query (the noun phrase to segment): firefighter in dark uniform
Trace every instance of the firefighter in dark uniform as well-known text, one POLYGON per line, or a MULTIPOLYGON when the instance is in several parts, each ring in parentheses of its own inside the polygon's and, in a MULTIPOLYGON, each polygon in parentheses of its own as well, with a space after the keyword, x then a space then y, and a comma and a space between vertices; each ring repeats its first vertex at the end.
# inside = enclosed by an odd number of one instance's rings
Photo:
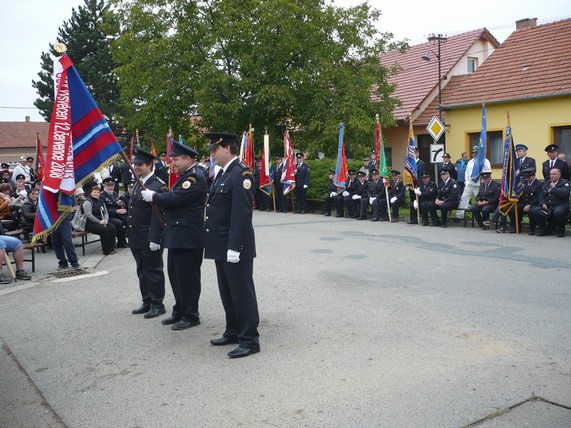
POLYGON ((358 182, 356 178, 356 171, 351 169, 352 170, 348 170, 348 177, 346 181, 346 187, 337 197, 337 212, 336 217, 344 217, 344 206, 348 206, 348 215, 351 219, 355 217, 355 202, 351 197, 356 194, 358 182))
POLYGON ((550 180, 550 174, 551 168, 559 168, 561 172, 561 178, 567 180, 571 178, 569 166, 565 161, 558 159, 558 146, 554 144, 549 144, 551 145, 546 146, 545 150, 547 153, 549 159, 542 163, 542 171, 545 183, 550 180))
POLYGON ((275 157, 276 160, 276 164, 274 176, 274 187, 276 198, 276 208, 277 212, 287 212, 287 206, 288 202, 287 199, 283 193, 283 183, 281 182, 283 171, 284 166, 283 162, 283 158, 280 154, 275 157))
POLYGON ((369 182, 367 178, 367 173, 364 171, 359 171, 358 174, 357 187, 356 191, 351 198, 350 204, 354 204, 353 210, 354 214, 351 218, 357 219, 360 217, 361 199, 366 198, 369 182))
POLYGON ((207 184, 203 173, 198 167, 196 162, 200 155, 194 149, 178 142, 174 142, 171 154, 173 165, 179 175, 171 190, 164 193, 157 193, 152 190, 141 191, 146 202, 151 202, 164 209, 166 216, 164 231, 164 247, 168 249, 167 264, 169 278, 176 302, 171 315, 160 322, 164 325, 172 324, 172 330, 183 330, 200 324, 198 305, 201 291, 201 266, 203 258, 204 240, 204 205, 207 193, 207 184))
POLYGON ((103 180, 103 191, 101 192, 100 199, 106 206, 109 215, 109 219, 108 221, 114 225, 116 230, 117 242, 116 248, 127 248, 126 233, 127 221, 126 208, 123 201, 118 196, 116 192, 114 191, 115 183, 111 177, 108 177, 103 180))
POLYGON ((440 226, 446 228, 447 226, 448 212, 457 208, 459 204, 458 195, 458 185, 455 180, 450 178, 450 172, 448 168, 445 168, 440 171, 440 181, 436 200, 428 204, 428 209, 434 226, 440 226), (437 212, 439 208, 441 212, 441 221, 439 218, 437 212))
POLYGON ((327 190, 327 194, 324 201, 325 207, 325 211, 324 216, 331 216, 331 212, 332 206, 335 202, 338 194, 337 191, 337 187, 334 180, 335 172, 334 170, 329 170, 329 175, 328 173, 329 178, 327 190))
MULTIPOLYGON (((153 210, 150 204, 143 200, 140 185, 136 184, 132 190, 128 202, 128 223, 127 233, 132 254, 136 262, 136 268, 142 300, 141 306, 133 310, 133 314, 145 314, 144 318, 153 318, 166 313, 163 302, 165 291, 165 279, 163 265, 163 227, 164 217, 162 211, 157 207, 153 210)), ((169 190, 166 184, 153 173, 153 160, 155 156, 137 148, 133 160, 134 168, 146 188, 159 193, 169 190)))
POLYGON ((296 161, 297 161, 295 173, 295 183, 296 187, 295 189, 296 195, 297 209, 296 213, 305 214, 306 208, 307 191, 310 181, 310 169, 308 164, 304 162, 304 154, 300 152, 296 154, 296 161))
POLYGON ((371 172, 371 180, 368 184, 365 195, 362 196, 360 202, 360 216, 356 219, 361 220, 367 220, 367 208, 370 204, 372 207, 372 217, 371 221, 379 221, 379 210, 380 206, 378 200, 387 198, 385 196, 386 189, 383 180, 379 174, 379 170, 373 169, 371 172))
MULTIPOLYGON (((398 170, 391 170, 392 179, 388 188, 389 194, 389 202, 392 212, 391 222, 398 222, 399 218, 399 206, 405 203, 406 198, 405 193, 405 188, 400 176, 401 174, 398 170)), ((377 200, 381 217, 381 221, 388 220, 387 205, 386 199, 377 199, 377 200)))
POLYGON ((495 212, 495 211, 498 206, 500 198, 500 184, 497 182, 492 180, 491 175, 492 175, 491 171, 483 171, 479 174, 481 182, 478 193, 476 197, 476 203, 472 206, 471 211, 480 228, 486 231, 489 227, 490 221, 490 215, 495 212))
POLYGON ((260 351, 258 327, 259 323, 258 308, 253 278, 253 260, 256 255, 254 231, 252 221, 254 193, 254 183, 251 171, 237 159, 239 137, 233 134, 221 133, 205 133, 212 143, 208 147, 216 165, 222 167, 210 189, 206 207, 206 235, 205 258, 215 260, 219 290, 226 317, 226 328, 221 338, 211 340, 211 345, 218 346, 236 344, 240 346, 227 354, 231 358, 247 357, 260 351))
MULTIPOLYGON (((518 228, 521 232, 521 226, 524 214, 528 214, 530 220, 529 235, 535 235, 535 224, 530 215, 531 208, 538 205, 539 194, 541 191, 543 183, 536 179, 536 167, 530 167, 520 171, 522 178, 521 193, 517 202, 517 216, 518 228)), ((507 229, 507 221, 506 217, 502 217, 501 222, 501 226, 497 229, 497 233, 503 233, 507 232, 514 233, 516 232, 515 224, 516 225, 515 211, 513 207, 507 213, 510 219, 511 228, 507 229)))
MULTIPOLYGON (((168 168, 166 164, 166 161, 161 161, 163 160, 159 159, 155 161, 155 170, 154 172, 156 176, 166 183, 168 182, 168 168)), ((166 152, 161 152, 160 154, 161 158, 165 158, 166 160, 166 152)))
POLYGON ((538 236, 544 236, 549 234, 547 223, 551 224, 555 229, 558 237, 565 237, 565 226, 570 212, 569 199, 571 190, 571 186, 569 182, 561 178, 561 170, 555 167, 550 170, 550 180, 544 183, 538 198, 538 206, 531 207, 530 217, 534 219, 536 225, 540 228, 538 236))
POLYGON ((418 218, 417 209, 420 209, 420 218, 421 216, 423 226, 428 226, 428 218, 429 210, 428 212, 429 205, 435 201, 437 194, 437 187, 435 183, 430 180, 430 173, 425 172, 420 175, 421 181, 416 189, 413 190, 414 198, 410 204, 410 220, 406 224, 418 224, 418 218), (416 197, 418 194, 418 200, 416 197))

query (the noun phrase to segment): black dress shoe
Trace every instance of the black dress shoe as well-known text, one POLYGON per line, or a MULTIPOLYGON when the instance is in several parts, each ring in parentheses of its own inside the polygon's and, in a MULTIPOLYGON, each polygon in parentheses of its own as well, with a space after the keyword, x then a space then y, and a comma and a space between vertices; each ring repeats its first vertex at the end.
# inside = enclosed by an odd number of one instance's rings
POLYGON ((376 222, 380 220, 379 219, 378 217, 373 217, 370 221, 372 222, 376 222))
POLYGON ((249 348, 245 348, 240 346, 234 350, 229 352, 228 355, 231 358, 239 358, 246 357, 253 354, 260 352, 260 347, 249 348))
POLYGON ((146 313, 150 311, 150 306, 144 305, 144 304, 137 308, 132 310, 132 314, 142 314, 146 313))
POLYGON ((334 217, 339 218, 344 217, 344 215, 336 214, 336 216, 334 217))
POLYGON ((367 218, 365 217, 357 217, 357 220, 367 220, 367 218))
POLYGON ((176 331, 181 330, 187 329, 200 324, 200 320, 190 321, 181 320, 171 326, 171 329, 176 331))
POLYGON ((422 226, 429 226, 429 223, 427 222, 422 222, 422 226))
POLYGON ((414 224, 415 225, 419 223, 416 221, 407 221, 407 224, 414 224))
POLYGON ((174 324, 180 321, 181 319, 182 318, 178 317, 172 315, 162 320, 161 323, 163 325, 167 325, 174 324))
POLYGON ((442 223, 441 226, 443 228, 447 228, 447 224, 446 223, 442 223))
POLYGON ((233 337, 223 336, 221 338, 217 339, 211 339, 210 343, 215 346, 223 346, 233 344, 238 344, 238 340, 237 337, 233 337))
POLYGON ((144 318, 148 319, 156 317, 166 313, 166 310, 163 308, 151 308, 144 316, 144 318))
POLYGON ((324 216, 331 216, 331 214, 329 213, 325 213, 324 216))

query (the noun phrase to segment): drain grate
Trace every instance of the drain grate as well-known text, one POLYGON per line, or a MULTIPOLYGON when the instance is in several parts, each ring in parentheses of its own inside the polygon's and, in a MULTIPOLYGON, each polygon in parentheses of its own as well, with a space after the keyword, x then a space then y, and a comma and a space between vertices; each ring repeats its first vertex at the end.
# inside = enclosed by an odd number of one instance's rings
POLYGON ((50 272, 47 274, 51 276, 51 277, 59 279, 63 278, 67 278, 79 276, 84 275, 89 273, 88 269, 86 268, 80 268, 78 269, 67 269, 62 271, 58 271, 50 272))

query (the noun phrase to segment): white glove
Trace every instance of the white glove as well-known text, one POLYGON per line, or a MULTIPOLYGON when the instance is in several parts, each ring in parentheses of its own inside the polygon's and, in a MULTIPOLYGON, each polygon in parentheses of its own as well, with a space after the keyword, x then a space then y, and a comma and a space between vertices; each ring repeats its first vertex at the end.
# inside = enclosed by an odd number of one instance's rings
POLYGON ((359 195, 354 195, 353 194, 352 199, 355 200, 361 199, 361 196, 359 195))
POLYGON ((330 198, 336 197, 338 195, 337 192, 331 192, 330 194, 330 198))
POLYGON ((150 242, 149 245, 150 250, 152 251, 156 251, 160 250, 161 246, 159 244, 152 242, 150 242))
POLYGON ((415 200, 413 202, 413 207, 416 209, 418 209, 418 202, 419 201, 415 200))
POLYGON ((390 203, 393 204, 395 201, 396 203, 397 197, 393 197, 390 199, 390 203))
POLYGON ((341 194, 345 197, 349 196, 349 192, 345 191, 341 194))
POLYGON ((421 192, 419 188, 415 188, 414 191, 415 194, 420 196, 421 194, 421 192))
POLYGON ((153 198, 153 196, 155 193, 155 191, 149 190, 148 189, 142 191, 141 194, 143 197, 144 201, 148 202, 152 202, 153 198))
POLYGON ((371 206, 376 199, 376 197, 372 197, 370 198, 369 199, 369 203, 371 206))
POLYGON ((240 253, 233 250, 228 249, 227 252, 227 262, 232 263, 238 263, 240 259, 239 260, 240 253))
POLYGON ((303 188, 306 189, 308 188, 308 185, 304 185, 303 188))

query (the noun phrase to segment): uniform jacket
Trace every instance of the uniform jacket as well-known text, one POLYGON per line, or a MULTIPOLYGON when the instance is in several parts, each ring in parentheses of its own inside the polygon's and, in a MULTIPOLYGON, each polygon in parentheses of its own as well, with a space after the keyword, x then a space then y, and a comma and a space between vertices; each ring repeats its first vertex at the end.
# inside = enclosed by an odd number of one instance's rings
POLYGON ((355 195, 357 191, 358 181, 356 178, 352 180, 352 181, 347 178, 345 191, 347 191, 350 195, 351 196, 355 195))
POLYGON ((120 168, 116 165, 110 165, 108 168, 110 177, 113 179, 115 185, 114 189, 115 193, 119 191, 119 185, 121 181, 122 176, 120 168))
POLYGON ((204 205, 207 193, 207 185, 204 175, 197 165, 193 165, 180 176, 170 191, 163 193, 155 193, 152 202, 164 209, 166 217, 164 231, 164 247, 171 249, 197 249, 204 248, 204 205))
POLYGON ((417 177, 419 177, 423 174, 426 173, 426 166, 425 162, 420 159, 418 159, 416 160, 417 172, 417 177))
POLYGON ((281 183, 281 179, 283 171, 283 161, 281 164, 276 166, 274 176, 274 185, 275 189, 280 190, 284 189, 283 188, 283 183, 281 183))
POLYGON ((154 172, 156 176, 166 183, 168 182, 168 169, 166 165, 161 162, 163 161, 158 161, 160 162, 156 162, 154 166, 155 170, 154 172))
POLYGON ((457 180, 458 176, 458 171, 457 173, 456 166, 452 162, 448 162, 445 166, 444 163, 442 163, 438 164, 438 175, 439 177, 440 173, 444 167, 448 167, 450 174, 450 178, 454 179, 452 180, 457 180))
POLYGON ((305 161, 300 164, 296 164, 295 179, 296 188, 301 188, 305 185, 309 186, 310 182, 310 171, 309 166, 305 161))
POLYGON ((360 181, 361 180, 355 180, 357 181, 356 190, 354 194, 357 195, 362 196, 366 195, 368 186, 368 182, 366 181, 365 180, 362 184, 360 181))
POLYGON ((247 166, 235 159, 227 168, 225 173, 216 179, 209 192, 205 216, 206 220, 205 225, 206 238, 205 255, 206 259, 227 260, 227 250, 231 249, 240 253, 240 260, 250 260, 256 257, 254 228, 252 224, 253 204, 255 190, 252 173, 247 166))
POLYGON ((550 207, 554 207, 562 205, 569 205, 569 199, 571 188, 570 183, 566 180, 560 179, 557 183, 555 188, 551 189, 550 186, 550 181, 543 184, 542 190, 540 194, 538 200, 540 206, 544 204, 550 207))
POLYGON ((531 168, 536 169, 536 163, 535 159, 527 156, 522 160, 524 161, 520 161, 520 159, 516 159, 515 164, 516 169, 516 173, 519 175, 524 169, 531 168))
POLYGON ((100 200, 104 202, 107 208, 110 217, 116 218, 120 218, 121 214, 117 214, 117 209, 123 208, 118 204, 119 198, 117 193, 113 191, 114 192, 109 193, 103 190, 100 195, 100 200))
POLYGON ((399 204, 403 204, 405 201, 405 189, 402 179, 397 179, 399 180, 391 180, 389 188, 389 200, 393 197, 397 197, 397 201, 394 203, 398 202, 399 204))
POLYGON ((328 185, 327 192, 327 196, 328 198, 331 193, 332 192, 337 192, 337 187, 334 180, 329 180, 328 185))
POLYGON ((419 190, 422 192, 419 196, 419 202, 435 201, 438 190, 436 184, 430 180, 426 185, 421 181, 419 184, 419 190))
POLYGON ((542 189, 542 184, 539 180, 535 179, 532 183, 528 183, 526 179, 522 181, 522 192, 519 198, 518 203, 518 207, 522 208, 527 205, 533 206, 538 204, 539 194, 542 189))
MULTIPOLYGON (((555 161, 554 167, 561 169, 561 178, 567 180, 571 178, 568 164, 564 161, 557 159, 555 161)), ((550 159, 542 163, 542 169, 544 180, 548 181, 550 176, 550 159)))
POLYGON ((373 198, 373 197, 378 199, 383 198, 385 198, 385 187, 382 178, 381 178, 377 181, 371 181, 369 184, 367 191, 367 195, 369 198, 373 198))
POLYGON ((440 181, 437 195, 437 199, 447 202, 458 202, 458 185, 455 180, 449 178, 446 182, 442 180, 440 181))
POLYGON ((476 200, 481 202, 483 201, 487 201, 489 205, 493 206, 497 206, 499 202, 500 194, 500 184, 492 179, 489 184, 490 185, 480 184, 479 192, 476 197, 476 200))
MULTIPOLYGON (((128 201, 128 217, 129 225, 127 229, 127 234, 129 242, 129 247, 135 249, 148 249, 150 241, 157 244, 162 244, 163 240, 163 227, 159 218, 152 208, 150 204, 144 201, 141 195, 141 188, 136 184, 128 201)), ((165 183, 153 174, 149 177, 145 183, 145 187, 158 193, 161 193, 169 189, 165 183)), ((163 212, 158 206, 156 209, 161 214, 163 222, 165 217, 163 212)))

